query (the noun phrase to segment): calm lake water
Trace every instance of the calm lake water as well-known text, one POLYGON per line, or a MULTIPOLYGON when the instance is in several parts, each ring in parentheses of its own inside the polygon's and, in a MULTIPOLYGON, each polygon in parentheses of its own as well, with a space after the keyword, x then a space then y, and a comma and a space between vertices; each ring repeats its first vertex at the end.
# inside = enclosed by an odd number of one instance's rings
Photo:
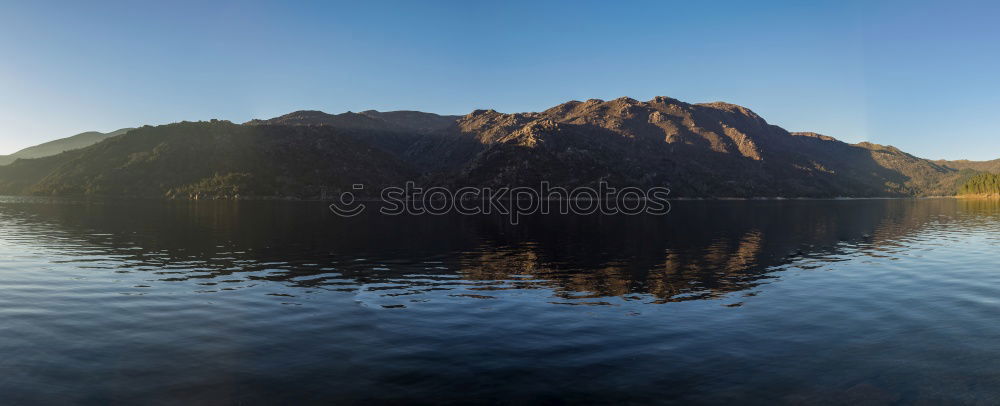
POLYGON ((675 202, 671 214, 661 217, 533 216, 512 227, 505 218, 448 216, 387 217, 374 214, 345 219, 332 216, 323 204, 295 202, 222 202, 74 201, 0 198, 0 403, 178 404, 344 403, 772 403, 887 404, 936 403, 997 404, 1000 398, 1000 204, 994 201, 922 200, 675 202))

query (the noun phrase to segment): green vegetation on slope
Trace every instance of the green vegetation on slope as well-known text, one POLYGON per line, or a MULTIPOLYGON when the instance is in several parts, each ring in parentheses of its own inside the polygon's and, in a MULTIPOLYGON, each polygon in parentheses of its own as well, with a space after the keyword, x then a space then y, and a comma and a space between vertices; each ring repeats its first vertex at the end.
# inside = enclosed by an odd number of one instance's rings
POLYGON ((245 126, 223 121, 186 122, 154 127, 143 127, 84 149, 76 150, 45 158, 21 160, 0 168, 0 194, 31 195, 86 195, 193 198, 280 197, 316 198, 324 192, 348 189, 361 179, 373 186, 390 183, 407 176, 403 167, 390 155, 360 143, 330 127, 245 126))
POLYGON ((1000 174, 984 173, 973 176, 960 188, 959 195, 1000 195, 1000 174))

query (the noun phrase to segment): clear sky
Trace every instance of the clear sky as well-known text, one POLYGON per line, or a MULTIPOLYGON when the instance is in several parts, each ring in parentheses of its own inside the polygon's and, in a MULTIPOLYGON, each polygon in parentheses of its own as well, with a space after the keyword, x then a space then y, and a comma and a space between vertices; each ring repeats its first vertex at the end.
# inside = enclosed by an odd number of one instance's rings
POLYGON ((241 122, 309 108, 330 112, 411 109, 447 114, 465 114, 478 107, 506 112, 536 111, 573 99, 631 97, 645 101, 659 94, 690 102, 725 101, 747 106, 771 122, 792 131, 816 131, 851 142, 868 141, 893 145, 924 158, 1000 159, 1000 2, 848 1, 727 2, 723 1, 551 1, 474 2, 470 1, 228 2, 189 1, 63 2, 0 0, 0 154, 89 130, 109 131, 123 127, 215 118, 241 122))

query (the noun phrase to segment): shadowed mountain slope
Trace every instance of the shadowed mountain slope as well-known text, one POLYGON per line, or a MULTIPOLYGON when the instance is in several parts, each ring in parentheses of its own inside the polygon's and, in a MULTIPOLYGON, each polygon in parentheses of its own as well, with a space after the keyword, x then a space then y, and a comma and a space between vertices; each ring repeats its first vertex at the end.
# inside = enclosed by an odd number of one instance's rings
POLYGON ((0 193, 43 195, 105 195, 118 196, 203 198, 255 196, 312 198, 321 196, 324 189, 332 190, 348 189, 360 179, 373 186, 385 185, 408 176, 405 165, 387 153, 359 142, 330 127, 300 126, 245 126, 222 121, 207 122, 185 122, 154 127, 147 126, 87 148, 40 159, 20 160, 0 169, 0 193))
POLYGON ((370 130, 421 133, 431 132, 445 128, 453 124, 460 117, 456 116, 445 116, 415 111, 401 111, 381 112, 370 110, 358 113, 350 112, 335 115, 319 111, 303 110, 265 120, 255 119, 244 124, 251 125, 322 125, 351 130, 370 130))

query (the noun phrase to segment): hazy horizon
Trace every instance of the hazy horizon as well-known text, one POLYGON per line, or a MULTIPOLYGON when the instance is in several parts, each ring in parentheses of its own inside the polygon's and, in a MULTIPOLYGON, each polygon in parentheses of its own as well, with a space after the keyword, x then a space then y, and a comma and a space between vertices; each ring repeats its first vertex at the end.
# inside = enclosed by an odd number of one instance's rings
POLYGON ((0 7, 0 50, 10 56, 0 69, 0 155, 82 132, 218 118, 235 122, 276 116, 298 110, 320 110, 332 113, 369 110, 411 110, 460 115, 485 107, 504 112, 538 111, 575 99, 631 97, 643 101, 662 94, 690 103, 723 101, 748 107, 769 121, 790 131, 813 131, 853 143, 863 141, 890 145, 927 159, 1000 159, 1000 142, 989 118, 1000 108, 997 42, 973 40, 996 37, 1000 31, 992 22, 997 4, 929 2, 918 8, 904 2, 813 4, 774 2, 766 4, 716 3, 707 4, 633 3, 627 6, 596 3, 508 3, 502 7, 448 2, 421 4, 386 2, 378 4, 326 3, 292 9, 270 3, 178 3, 135 6, 128 3, 66 4, 6 4, 0 7))

